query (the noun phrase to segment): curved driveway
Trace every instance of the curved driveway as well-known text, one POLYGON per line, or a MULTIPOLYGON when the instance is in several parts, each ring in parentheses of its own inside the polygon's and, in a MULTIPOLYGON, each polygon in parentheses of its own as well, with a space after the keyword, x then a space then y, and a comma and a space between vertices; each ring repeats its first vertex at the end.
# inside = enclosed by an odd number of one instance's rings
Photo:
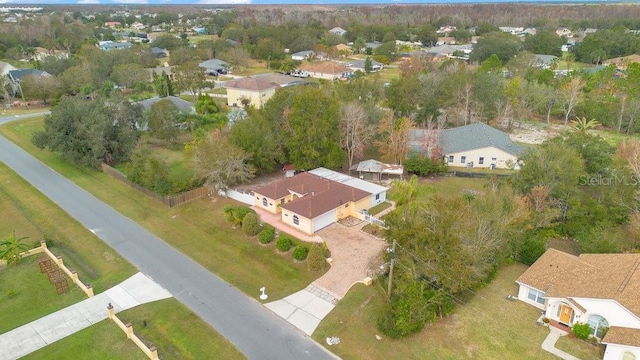
MULTIPOLYGON (((321 346, 255 300, 250 298, 140 226, 65 178, 44 165, 11 142, 0 135, 0 160, 82 224, 93 232, 141 271, 157 282, 225 337, 250 359, 332 359, 336 357, 321 346)), ((0 124, 15 120, 21 117, 0 117, 0 124)), ((211 354, 215 358, 221 354, 211 354)), ((27 115, 31 117, 41 114, 27 115)))

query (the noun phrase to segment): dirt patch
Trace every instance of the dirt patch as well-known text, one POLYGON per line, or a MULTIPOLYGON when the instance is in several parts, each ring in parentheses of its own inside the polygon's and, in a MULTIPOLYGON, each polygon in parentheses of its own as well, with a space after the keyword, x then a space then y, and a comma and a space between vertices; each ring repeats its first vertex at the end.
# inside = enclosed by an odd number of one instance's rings
POLYGON ((277 181, 281 180, 285 178, 284 172, 278 170, 272 173, 266 174, 261 174, 252 179, 249 183, 239 185, 234 187, 235 190, 242 192, 249 192, 254 190, 258 188, 271 183, 277 181))
POLYGON ((510 135, 511 141, 527 144, 539 144, 558 135, 562 131, 563 127, 555 124, 538 124, 522 123, 514 127, 510 135))

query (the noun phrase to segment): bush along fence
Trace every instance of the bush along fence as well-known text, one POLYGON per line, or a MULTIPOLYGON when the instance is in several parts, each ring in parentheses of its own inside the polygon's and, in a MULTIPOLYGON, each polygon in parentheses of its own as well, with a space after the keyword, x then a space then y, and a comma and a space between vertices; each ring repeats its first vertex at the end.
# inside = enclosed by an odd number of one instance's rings
POLYGON ((81 281, 80 280, 76 271, 72 270, 65 266, 63 260, 61 256, 57 256, 50 251, 47 247, 45 239, 40 241, 40 246, 29 250, 24 252, 18 256, 23 257, 34 255, 39 253, 43 253, 61 270, 68 276, 69 276, 74 283, 89 297, 93 297, 94 295, 93 290, 90 284, 86 284, 81 281))
POLYGON ((133 330, 133 326, 129 323, 125 324, 116 316, 114 308, 110 302, 107 307, 108 313, 108 317, 114 321, 125 333, 128 339, 132 340, 145 354, 149 359, 155 360, 159 359, 157 350, 155 346, 147 347, 135 334, 133 330))
POLYGON ((106 164, 102 163, 101 166, 103 172, 154 199, 162 203, 166 206, 170 208, 184 203, 202 198, 209 195, 211 191, 206 187, 202 187, 171 196, 161 196, 129 180, 126 175, 114 168, 106 164))

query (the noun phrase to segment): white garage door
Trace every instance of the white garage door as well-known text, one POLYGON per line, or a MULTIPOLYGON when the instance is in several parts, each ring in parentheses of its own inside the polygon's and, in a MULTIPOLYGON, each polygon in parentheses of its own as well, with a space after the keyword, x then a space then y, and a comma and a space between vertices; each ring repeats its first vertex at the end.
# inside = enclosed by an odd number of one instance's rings
POLYGON ((335 209, 315 218, 313 222, 313 231, 315 232, 334 223, 336 218, 336 214, 335 209))

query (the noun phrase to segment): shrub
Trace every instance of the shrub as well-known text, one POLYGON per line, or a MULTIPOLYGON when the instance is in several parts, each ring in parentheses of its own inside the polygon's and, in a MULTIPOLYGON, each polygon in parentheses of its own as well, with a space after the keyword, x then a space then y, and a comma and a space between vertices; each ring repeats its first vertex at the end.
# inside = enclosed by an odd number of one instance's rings
POLYGON ((307 268, 312 271, 320 271, 324 269, 327 264, 325 258, 323 254, 323 249, 321 245, 317 243, 312 245, 307 257, 307 268))
POLYGON ((272 242, 274 238, 275 231, 274 228, 270 227, 271 228, 266 228, 259 233, 258 237, 259 241, 263 244, 268 244, 272 242))
POLYGON ((228 205, 224 207, 223 212, 227 221, 230 223, 233 223, 234 221, 234 207, 230 205, 228 205))
POLYGON ((287 236, 283 234, 281 234, 278 238, 276 242, 276 248, 281 251, 284 252, 290 251, 289 250, 291 246, 291 239, 287 236))
POLYGON ((309 250, 306 246, 302 245, 296 245, 294 248, 293 252, 293 256, 295 260, 301 261, 306 259, 308 254, 309 250))
POLYGON ((260 221, 258 215, 254 213, 247 213, 244 217, 242 221, 242 229, 245 234, 249 236, 254 236, 258 234, 261 230, 260 221))
POLYGON ((576 338, 584 340, 588 338, 591 333, 591 329, 588 323, 576 323, 575 325, 574 323, 572 330, 576 337, 576 338))
POLYGON ((245 206, 239 206, 234 209, 234 224, 237 225, 241 226, 245 217, 248 213, 255 213, 253 210, 245 206))

